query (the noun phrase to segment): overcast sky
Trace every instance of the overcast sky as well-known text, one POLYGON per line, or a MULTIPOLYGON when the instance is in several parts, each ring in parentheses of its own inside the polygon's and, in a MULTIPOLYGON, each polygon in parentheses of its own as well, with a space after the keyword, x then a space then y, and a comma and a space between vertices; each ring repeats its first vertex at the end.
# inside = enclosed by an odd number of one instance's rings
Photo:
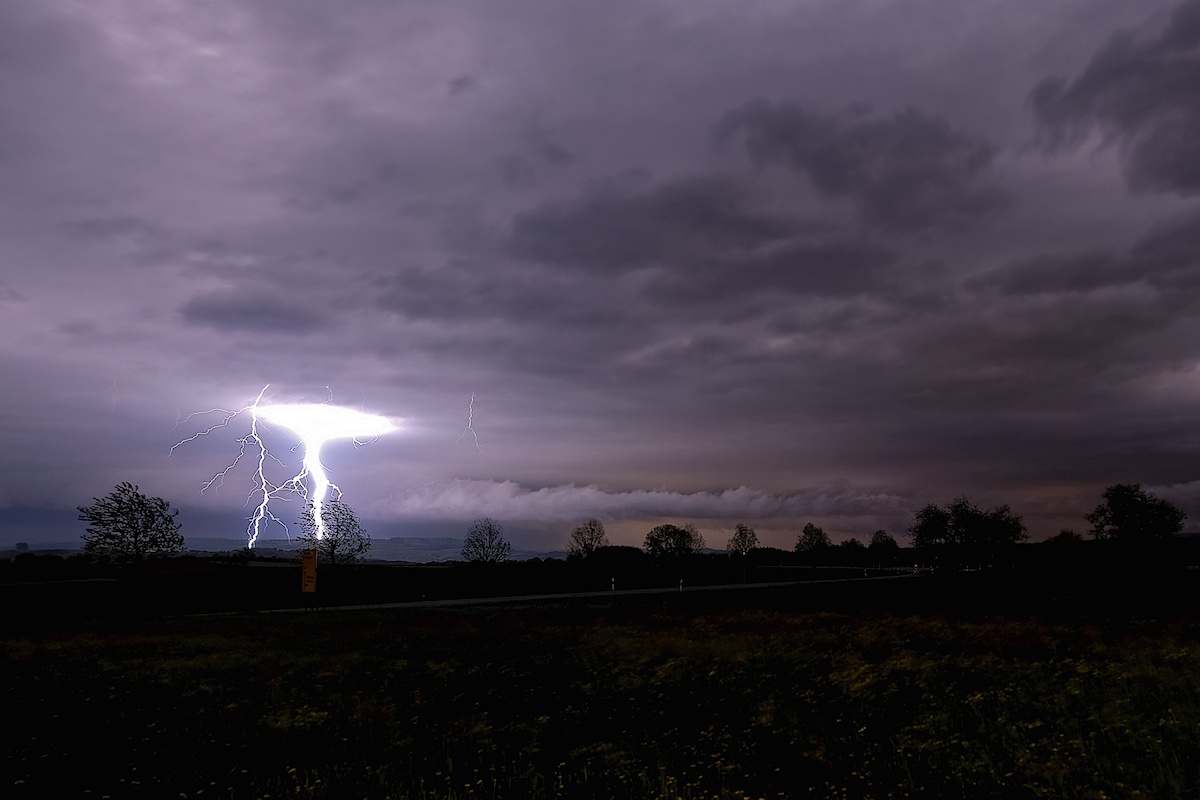
MULTIPOLYGON (((171 445, 221 418, 190 413, 264 402, 332 402, 400 419, 402 430, 363 447, 332 442, 323 459, 373 536, 417 535, 461 529, 485 514, 504 523, 520 548, 561 549, 572 526, 598 516, 617 543, 638 544, 653 523, 694 521, 717 547, 744 521, 768 544, 790 548, 804 522, 818 522, 836 539, 905 529, 916 507, 965 495, 982 507, 1008 503, 1038 539, 1076 527, 1109 483, 1139 483, 1200 516, 1200 4, 1143 0, 763 0, 476 0, 328 2, 324 0, 44 0, 0 5, 0 543, 77 538, 76 508, 127 480, 179 507, 185 534, 240 536, 253 474, 241 466, 202 494, 203 483, 235 457, 247 417, 170 452, 171 445)), ((286 429, 263 433, 289 469, 302 454, 286 429)))

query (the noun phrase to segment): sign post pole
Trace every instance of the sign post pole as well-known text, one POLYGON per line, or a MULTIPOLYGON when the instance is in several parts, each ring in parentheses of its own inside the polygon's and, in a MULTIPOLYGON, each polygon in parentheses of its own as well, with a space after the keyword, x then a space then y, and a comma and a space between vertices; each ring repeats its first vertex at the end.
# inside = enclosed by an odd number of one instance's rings
POLYGON ((301 552, 302 574, 302 593, 316 593, 317 551, 314 549, 306 549, 301 552))

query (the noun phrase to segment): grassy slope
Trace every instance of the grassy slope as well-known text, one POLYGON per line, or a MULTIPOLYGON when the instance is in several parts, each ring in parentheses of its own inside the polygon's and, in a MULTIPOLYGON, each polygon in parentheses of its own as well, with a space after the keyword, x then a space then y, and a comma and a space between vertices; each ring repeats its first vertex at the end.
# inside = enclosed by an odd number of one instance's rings
POLYGON ((1200 627, 1186 620, 1108 619, 1049 621, 1033 617, 807 610, 807 595, 765 590, 720 596, 685 595, 536 606, 315 613, 108 622, 5 635, 2 653, 6 734, 0 789, 8 797, 45 797, 54 793, 158 797, 596 797, 1194 797, 1200 784, 1200 627))

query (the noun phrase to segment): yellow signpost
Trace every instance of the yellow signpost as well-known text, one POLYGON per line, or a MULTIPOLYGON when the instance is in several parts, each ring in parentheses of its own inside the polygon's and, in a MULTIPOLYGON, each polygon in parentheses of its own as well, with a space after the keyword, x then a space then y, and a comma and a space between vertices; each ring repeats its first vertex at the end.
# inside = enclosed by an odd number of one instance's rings
POLYGON ((315 593, 316 589, 317 553, 315 549, 306 549, 301 552, 302 570, 302 592, 307 593, 315 593))

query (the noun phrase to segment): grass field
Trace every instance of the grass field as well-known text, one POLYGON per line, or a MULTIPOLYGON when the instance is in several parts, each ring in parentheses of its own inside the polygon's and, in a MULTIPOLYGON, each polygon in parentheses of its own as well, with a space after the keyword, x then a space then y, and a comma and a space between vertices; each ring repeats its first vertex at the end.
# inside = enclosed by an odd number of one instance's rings
POLYGON ((685 595, 539 605, 174 618, 12 630, 3 637, 4 721, 4 797, 305 798, 423 798, 1192 797, 1200 784, 1200 626, 1186 619, 1046 620, 1033 617, 806 611, 782 592, 761 590, 701 600, 685 595))

